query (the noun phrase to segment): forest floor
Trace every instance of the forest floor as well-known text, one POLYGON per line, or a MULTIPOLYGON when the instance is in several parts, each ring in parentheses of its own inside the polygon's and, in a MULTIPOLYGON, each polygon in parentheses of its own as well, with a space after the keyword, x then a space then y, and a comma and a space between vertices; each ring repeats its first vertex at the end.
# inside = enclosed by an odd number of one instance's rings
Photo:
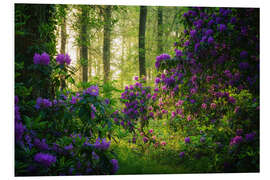
POLYGON ((197 173, 193 169, 189 168, 191 164, 184 163, 179 156, 180 151, 179 145, 179 141, 184 139, 178 134, 172 132, 167 126, 164 120, 157 120, 159 121, 153 122, 149 125, 149 129, 153 129, 153 135, 156 136, 159 142, 163 141, 167 142, 165 146, 160 146, 156 148, 153 144, 149 145, 142 142, 142 136, 137 138, 138 142, 135 144, 131 143, 132 136, 128 135, 124 138, 117 139, 118 143, 112 141, 112 147, 117 155, 117 157, 119 164, 119 169, 117 174, 170 174, 193 173, 191 172, 197 173))
POLYGON ((122 175, 129 174, 171 174, 184 173, 188 173, 189 171, 182 166, 176 166, 167 162, 163 162, 156 158, 154 158, 146 154, 136 152, 136 151, 127 147, 123 145, 121 145, 117 147, 115 152, 120 155, 121 153, 121 157, 118 158, 119 165, 119 169, 117 173, 117 174, 122 175))

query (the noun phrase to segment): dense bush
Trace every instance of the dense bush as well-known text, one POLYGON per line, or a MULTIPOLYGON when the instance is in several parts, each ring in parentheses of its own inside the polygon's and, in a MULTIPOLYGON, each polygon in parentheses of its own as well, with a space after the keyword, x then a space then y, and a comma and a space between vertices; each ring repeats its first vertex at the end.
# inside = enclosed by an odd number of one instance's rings
POLYGON ((170 111, 170 125, 176 131, 180 131, 185 138, 181 143, 181 149, 180 157, 191 160, 200 158, 206 156, 213 160, 208 162, 209 171, 224 172, 258 171, 259 167, 259 145, 258 141, 259 133, 259 27, 258 20, 259 14, 258 9, 211 8, 191 8, 188 12, 184 13, 182 22, 185 26, 184 35, 180 41, 175 43, 175 55, 172 59, 168 54, 163 54, 157 57, 156 62, 156 68, 160 73, 156 80, 156 86, 162 88, 162 93, 158 94, 161 98, 160 107, 170 111))
MULTIPOLYGON (((51 99, 39 97, 34 101, 20 103, 18 96, 15 97, 15 165, 16 175, 20 176, 29 175, 65 175, 102 174, 114 174, 118 169, 118 163, 113 152, 110 148, 110 141, 105 138, 109 137, 112 127, 111 116, 105 111, 110 108, 108 100, 99 96, 99 87, 93 85, 81 92, 59 91, 63 93, 58 92, 55 99, 51 99), (27 115, 28 110, 32 111, 31 116, 27 115), (22 116, 20 112, 21 108, 24 112, 22 116)), ((53 73, 62 71, 62 74, 68 75, 67 67, 70 62, 68 55, 64 55, 64 61, 61 60, 62 55, 57 56, 55 64, 51 64, 49 55, 45 53, 41 55, 35 54, 33 59, 34 61, 33 69, 45 74, 49 70, 53 73)), ((58 80, 63 77, 57 76, 58 80)), ((25 86, 21 84, 20 89, 25 86)), ((19 95, 24 98, 23 94, 19 95)), ((29 97, 29 94, 24 95, 29 97)))

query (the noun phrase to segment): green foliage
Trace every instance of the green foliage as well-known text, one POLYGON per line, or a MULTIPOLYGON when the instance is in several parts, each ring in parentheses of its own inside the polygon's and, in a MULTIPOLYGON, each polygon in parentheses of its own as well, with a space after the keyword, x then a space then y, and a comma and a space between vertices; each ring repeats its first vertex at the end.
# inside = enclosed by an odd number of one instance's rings
MULTIPOLYGON (((257 71, 248 70, 242 71, 237 81, 231 82, 233 78, 227 77, 225 70, 229 69, 233 77, 240 72, 237 58, 243 50, 237 46, 227 52, 225 47, 218 47, 219 43, 231 44, 240 35, 234 32, 235 26, 229 23, 226 29, 232 33, 224 38, 224 32, 215 31, 213 37, 217 44, 217 52, 220 56, 224 52, 230 55, 224 64, 215 64, 218 56, 206 58, 201 50, 213 50, 204 42, 200 42, 200 53, 196 52, 190 32, 180 33, 184 26, 194 30, 195 26, 193 20, 183 19, 181 13, 190 8, 178 8, 164 7, 164 19, 168 22, 162 26, 164 34, 163 50, 173 55, 173 48, 165 45, 171 44, 177 39, 176 48, 185 54, 180 57, 174 57, 161 62, 157 72, 154 68, 154 59, 157 51, 156 44, 157 39, 156 26, 156 7, 149 7, 146 36, 146 56, 147 82, 141 80, 142 84, 138 81, 132 86, 126 87, 123 93, 124 85, 128 83, 133 84, 132 77, 138 74, 137 46, 138 22, 136 18, 139 12, 139 7, 123 7, 113 6, 112 19, 111 23, 115 28, 111 36, 117 40, 112 43, 112 74, 118 74, 120 78, 105 83, 97 74, 101 74, 101 59, 102 55, 101 46, 102 33, 101 29, 104 25, 102 13, 104 6, 60 5, 49 5, 36 12, 42 6, 33 6, 34 10, 26 5, 16 5, 15 12, 15 34, 18 44, 15 48, 16 52, 15 71, 15 92, 19 97, 20 101, 16 103, 15 148, 15 176, 114 174, 115 168, 111 160, 116 157, 119 161, 120 169, 117 174, 164 173, 253 172, 257 172, 259 168, 259 105, 258 77, 253 80, 247 80, 250 74, 255 75, 257 71), (86 46, 91 53, 88 54, 93 63, 81 58, 77 61, 79 66, 94 64, 96 77, 91 77, 89 82, 75 82, 78 69, 70 66, 57 64, 54 58, 55 52, 55 24, 61 25, 63 18, 71 12, 69 8, 76 9, 71 23, 74 30, 79 34, 85 24, 86 32, 81 36, 77 35, 76 45, 86 46), (33 53, 48 52, 51 56, 51 61, 48 67, 33 63, 33 53), (34 158, 39 152, 49 154, 57 158, 48 168, 34 158), (191 40, 191 44, 185 47, 178 44, 187 40, 191 40), (69 83, 68 87, 59 89, 63 80, 69 83), (160 83, 154 82, 155 75, 160 76, 160 83), (42 101, 42 105, 37 97, 48 98, 42 101), (187 52, 192 52, 194 56, 190 58, 187 52), (169 83, 171 75, 175 83, 169 83), (154 93, 148 85, 156 88, 154 93), (23 133, 21 139, 17 138, 19 133, 23 133), (36 18, 37 13, 41 14, 40 19, 36 18), (180 68, 182 75, 176 73, 180 68), (32 18, 34 22, 32 26, 30 22, 32 18), (112 147, 106 146, 112 142, 112 147), (26 43, 23 48, 22 42, 26 43)), ((221 8, 205 8, 205 14, 220 13, 221 8)), ((232 9, 231 14, 246 19, 240 10, 232 9)), ((237 44, 251 52, 256 51, 244 44, 237 44)), ((252 33, 256 32, 253 25, 249 29, 252 33)), ((256 61, 252 59, 251 64, 257 65, 256 61)))

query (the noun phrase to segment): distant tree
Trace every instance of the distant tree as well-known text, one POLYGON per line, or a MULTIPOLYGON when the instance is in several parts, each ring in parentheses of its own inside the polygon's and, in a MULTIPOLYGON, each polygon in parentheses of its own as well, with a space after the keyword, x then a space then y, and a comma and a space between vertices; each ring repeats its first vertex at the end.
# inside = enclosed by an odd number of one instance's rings
POLYGON ((139 28, 139 69, 140 77, 146 76, 145 59, 145 39, 146 23, 147 11, 147 7, 145 6, 140 6, 140 11, 139 28))
POLYGON ((163 9, 160 5, 158 8, 157 14, 158 18, 157 28, 158 42, 157 44, 158 48, 158 54, 161 54, 163 51, 163 43, 162 39, 163 35, 163 9))
POLYGON ((67 36, 66 27, 67 5, 59 5, 59 11, 60 19, 61 35, 61 43, 60 52, 61 54, 65 54, 66 52, 66 46, 67 36))
POLYGON ((87 35, 88 37, 87 30, 88 13, 88 9, 84 6, 81 6, 81 21, 80 38, 80 42, 81 40, 80 47, 80 54, 82 65, 82 80, 83 82, 87 82, 88 80, 88 50, 87 35))
MULTIPOLYGON (((67 5, 61 5, 63 4, 59 5, 58 11, 60 24, 61 32, 61 37, 60 52, 61 54, 65 54, 66 52, 67 36, 66 24, 67 26, 66 22, 67 16, 66 18, 67 14, 67 5)), ((61 77, 61 90, 65 89, 66 87, 66 83, 63 77, 61 77)))
POLYGON ((108 82, 108 81, 110 78, 110 52, 111 34, 111 28, 112 24, 111 19, 111 6, 106 6, 104 10, 104 25, 103 48, 103 55, 104 73, 104 83, 108 82))

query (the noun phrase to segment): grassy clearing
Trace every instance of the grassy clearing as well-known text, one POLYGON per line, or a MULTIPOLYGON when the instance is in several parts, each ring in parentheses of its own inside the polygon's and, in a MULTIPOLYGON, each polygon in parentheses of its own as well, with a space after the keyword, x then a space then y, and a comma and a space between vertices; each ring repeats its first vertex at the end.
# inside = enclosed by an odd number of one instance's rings
POLYGON ((184 138, 179 135, 175 134, 170 131, 164 120, 161 120, 153 122, 149 125, 149 129, 154 129, 153 135, 155 135, 159 141, 165 141, 167 146, 155 148, 153 144, 149 145, 143 145, 141 142, 142 137, 138 137, 139 143, 134 144, 129 142, 132 137, 128 135, 124 138, 121 138, 121 141, 118 143, 112 142, 112 147, 114 151, 118 156, 119 164, 119 169, 118 174, 168 174, 189 173, 192 171, 188 168, 184 167, 184 163, 181 163, 181 159, 179 157, 179 141, 184 138))
POLYGON ((174 166, 173 164, 165 163, 159 160, 160 159, 155 159, 153 158, 153 154, 149 154, 148 150, 144 153, 140 153, 137 149, 131 148, 126 144, 123 143, 119 145, 113 145, 113 147, 115 151, 118 155, 119 166, 119 170, 117 174, 164 174, 183 173, 187 173, 188 171, 182 166, 174 166))

